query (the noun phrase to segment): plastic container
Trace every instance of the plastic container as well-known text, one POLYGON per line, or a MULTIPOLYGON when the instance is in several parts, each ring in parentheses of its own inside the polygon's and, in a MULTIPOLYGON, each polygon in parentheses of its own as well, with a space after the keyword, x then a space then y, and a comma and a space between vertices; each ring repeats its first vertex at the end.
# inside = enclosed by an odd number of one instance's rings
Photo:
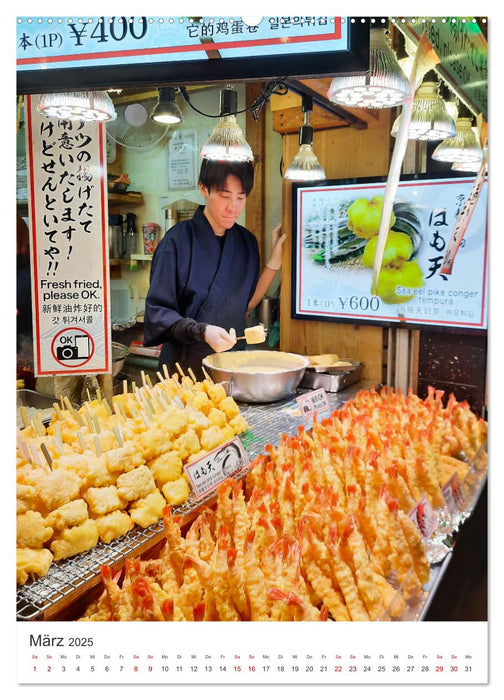
POLYGON ((111 306, 112 324, 125 323, 130 321, 133 315, 131 310, 130 297, 130 289, 128 285, 124 280, 114 279, 110 280, 111 302, 111 306))

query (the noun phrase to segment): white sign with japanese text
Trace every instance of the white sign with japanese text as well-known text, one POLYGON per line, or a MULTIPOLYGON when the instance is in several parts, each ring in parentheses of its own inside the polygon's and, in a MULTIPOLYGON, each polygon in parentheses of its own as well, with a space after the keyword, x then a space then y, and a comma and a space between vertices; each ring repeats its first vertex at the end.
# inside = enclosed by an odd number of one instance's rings
POLYGON ((372 272, 385 186, 384 182, 354 181, 342 184, 295 186, 294 196, 296 236, 293 259, 293 317, 346 321, 352 319, 370 323, 405 323, 483 329, 487 328, 488 261, 487 256, 487 179, 483 182, 478 199, 449 274, 442 267, 459 214, 472 191, 475 176, 459 178, 405 179, 399 183, 377 290, 372 290, 372 272))
POLYGON ((111 335, 108 283, 108 217, 105 154, 105 130, 102 124, 51 118, 40 115, 37 110, 39 95, 30 95, 25 98, 27 153, 29 184, 28 190, 31 252, 35 371, 36 376, 105 373, 111 372, 111 335))
POLYGON ((196 498, 200 499, 216 489, 222 482, 243 470, 249 463, 249 458, 239 438, 235 439, 213 450, 200 459, 185 465, 184 469, 196 498))

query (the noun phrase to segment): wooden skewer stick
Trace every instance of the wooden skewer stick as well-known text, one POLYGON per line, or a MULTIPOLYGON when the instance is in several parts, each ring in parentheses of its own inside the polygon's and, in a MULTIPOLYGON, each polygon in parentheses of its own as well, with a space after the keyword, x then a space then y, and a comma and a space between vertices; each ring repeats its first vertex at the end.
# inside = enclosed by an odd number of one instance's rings
POLYGON ((41 449, 50 469, 52 470, 52 458, 47 447, 45 443, 41 443, 41 449))
POLYGON ((99 434, 101 433, 101 425, 99 421, 98 417, 96 414, 92 414, 93 423, 95 428, 95 432, 99 434))
POLYGON ((101 445, 99 439, 98 435, 95 435, 94 437, 94 441, 96 453, 98 457, 101 457, 102 453, 101 445))
POLYGON ((207 371, 203 366, 202 369, 202 370, 204 374, 206 379, 211 383, 213 384, 214 383, 213 380, 207 371))
POLYGON ((63 456, 65 453, 64 445, 63 443, 60 425, 56 421, 55 426, 55 433, 54 438, 56 446, 60 455, 63 456))
POLYGON ((29 421, 27 412, 26 407, 22 405, 21 407, 20 405, 20 411, 23 424, 23 428, 27 428, 29 425, 29 421))
POLYGON ((83 452, 87 451, 86 450, 86 445, 81 431, 79 429, 77 432, 77 436, 79 440, 83 452))
POLYGON ((157 371, 156 374, 159 379, 161 383, 164 383, 165 379, 161 373, 162 372, 157 371))
POLYGON ((36 421, 32 420, 31 423, 32 428, 35 433, 38 434, 39 437, 43 437, 43 432, 41 432, 38 425, 36 421))
POLYGON ((186 376, 183 371, 179 363, 177 362, 176 361, 175 365, 179 373, 181 378, 183 378, 186 376))
POLYGON ((194 372, 193 372, 192 368, 188 368, 188 372, 190 376, 195 384, 197 383, 197 379, 194 372))
POLYGON ((32 457, 31 461, 39 466, 43 467, 43 464, 41 460, 39 451, 33 444, 31 450, 32 457))
POLYGON ((123 447, 124 441, 119 428, 118 426, 113 426, 112 431, 120 447, 123 447))
POLYGON ((23 457, 29 462, 31 461, 31 457, 29 449, 28 444, 21 435, 18 428, 16 437, 17 441, 17 445, 20 452, 23 457))
POLYGON ((125 378, 123 381, 123 394, 127 394, 128 393, 127 388, 127 381, 125 378))
POLYGON ((63 415, 60 408, 58 403, 54 401, 53 406, 53 407, 57 416, 59 420, 63 420, 63 415))
POLYGON ((44 436, 46 434, 46 430, 44 426, 43 425, 42 419, 42 415, 40 411, 38 411, 37 414, 36 418, 40 433, 44 436))
POLYGON ((166 364, 163 364, 162 368, 166 379, 169 379, 170 377, 167 366, 166 364))

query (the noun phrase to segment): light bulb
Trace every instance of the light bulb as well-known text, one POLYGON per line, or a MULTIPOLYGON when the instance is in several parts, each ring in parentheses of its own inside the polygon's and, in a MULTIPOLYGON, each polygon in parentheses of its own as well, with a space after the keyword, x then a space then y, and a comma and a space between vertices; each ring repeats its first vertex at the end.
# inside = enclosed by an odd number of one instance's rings
POLYGON ((113 103, 107 92, 103 91, 91 91, 86 92, 49 93, 41 95, 37 109, 42 114, 50 118, 67 119, 75 121, 114 121, 117 117, 113 103))
POLYGON ((393 51, 386 40, 386 30, 380 29, 370 29, 370 61, 368 74, 362 75, 334 77, 327 93, 329 101, 351 107, 376 108, 390 108, 403 103, 409 92, 409 81, 401 68, 393 51))
POLYGON ((471 118, 465 117, 458 117, 456 124, 456 135, 446 139, 441 142, 434 151, 432 155, 433 160, 445 162, 457 163, 468 163, 481 161, 483 156, 483 152, 478 140, 471 127, 471 118))

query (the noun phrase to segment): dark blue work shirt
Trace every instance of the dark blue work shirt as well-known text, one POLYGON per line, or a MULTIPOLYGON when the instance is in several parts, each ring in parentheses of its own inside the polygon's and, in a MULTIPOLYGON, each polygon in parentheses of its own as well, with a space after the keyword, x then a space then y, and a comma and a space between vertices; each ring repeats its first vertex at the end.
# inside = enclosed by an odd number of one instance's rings
POLYGON ((216 236, 200 205, 191 220, 181 222, 169 230, 158 245, 152 261, 149 290, 146 300, 144 328, 144 346, 163 345, 159 365, 165 364, 174 372, 174 362, 179 362, 184 371, 191 367, 198 375, 202 359, 213 351, 203 338, 205 324, 220 326, 227 330, 234 328, 238 336, 243 335, 248 304, 254 293, 259 275, 259 253, 257 241, 253 234, 238 224, 227 230, 223 237, 216 236))

